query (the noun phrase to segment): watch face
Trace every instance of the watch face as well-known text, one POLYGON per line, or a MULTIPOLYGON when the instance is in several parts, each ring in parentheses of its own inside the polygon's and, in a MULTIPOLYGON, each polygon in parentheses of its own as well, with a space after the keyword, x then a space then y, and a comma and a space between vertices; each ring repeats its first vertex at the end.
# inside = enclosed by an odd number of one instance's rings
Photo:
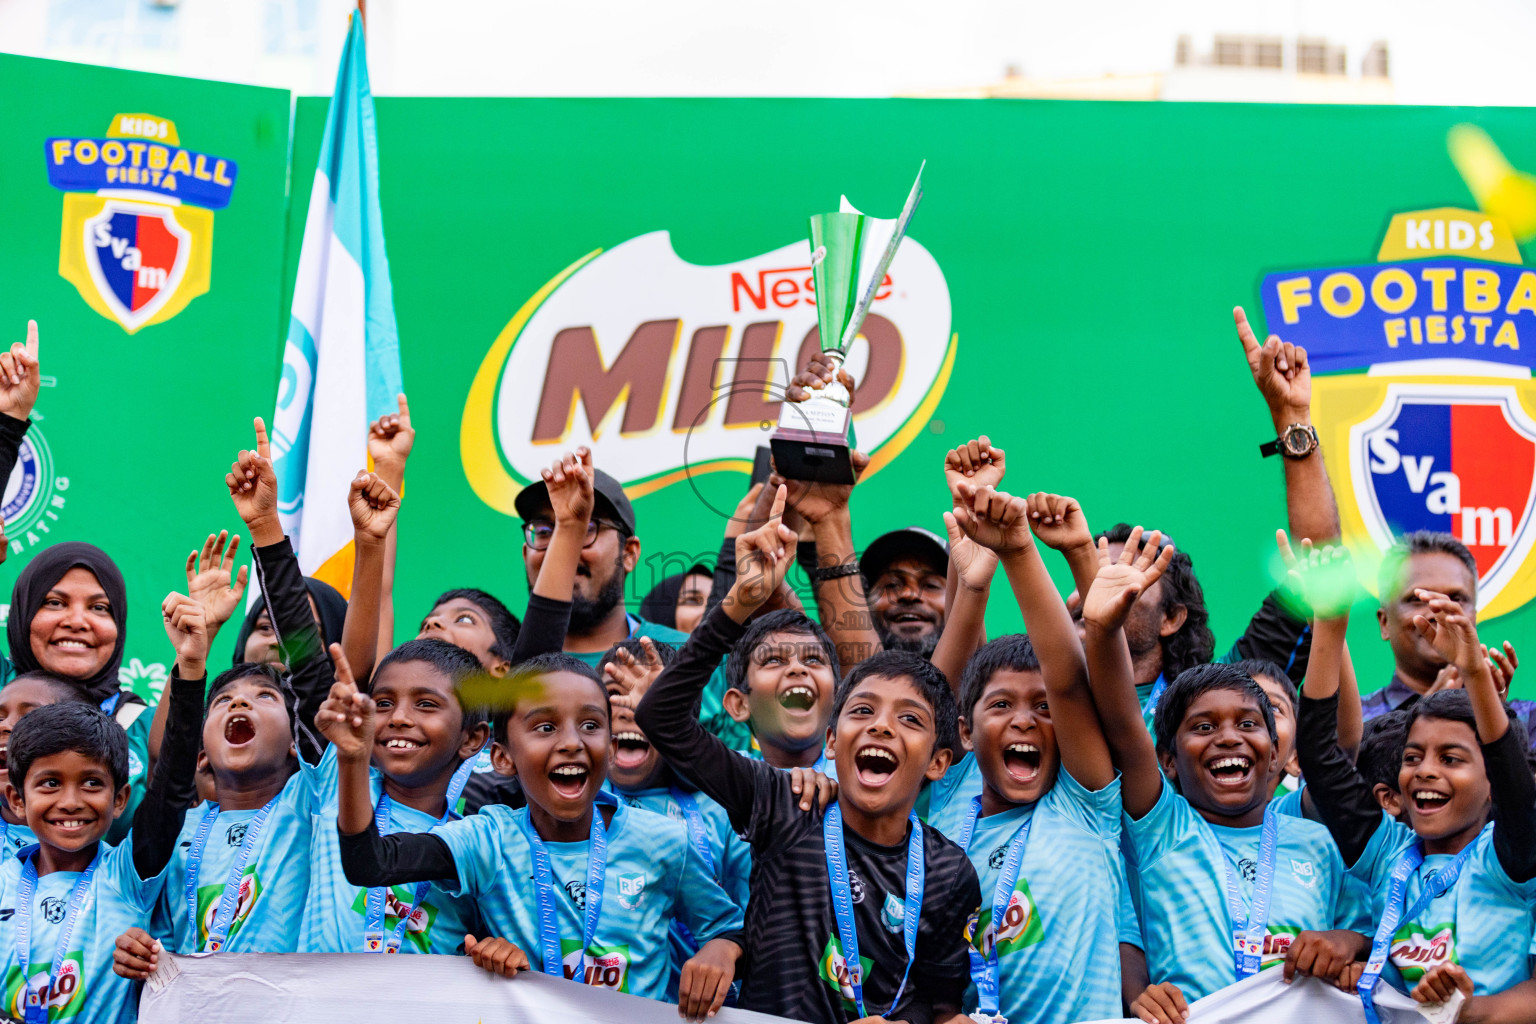
POLYGON ((1304 428, 1287 429, 1282 440, 1287 453, 1296 456, 1303 456, 1309 454, 1314 448, 1315 443, 1313 435, 1304 428))

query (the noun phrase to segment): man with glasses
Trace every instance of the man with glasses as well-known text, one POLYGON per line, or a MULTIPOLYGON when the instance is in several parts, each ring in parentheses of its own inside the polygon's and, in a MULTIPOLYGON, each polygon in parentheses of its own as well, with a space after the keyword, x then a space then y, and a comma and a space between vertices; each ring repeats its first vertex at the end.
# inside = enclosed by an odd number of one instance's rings
MULTIPOLYGON (((647 621, 629 612, 624 602, 627 578, 638 563, 641 551, 633 508, 618 481, 598 468, 594 470, 594 507, 577 569, 564 651, 596 667, 604 654, 615 644, 629 638, 647 637, 679 647, 686 641, 685 632, 647 621)), ((546 485, 540 479, 522 490, 515 499, 515 508, 523 522, 523 556, 530 589, 538 575, 554 531, 554 517, 546 485)))

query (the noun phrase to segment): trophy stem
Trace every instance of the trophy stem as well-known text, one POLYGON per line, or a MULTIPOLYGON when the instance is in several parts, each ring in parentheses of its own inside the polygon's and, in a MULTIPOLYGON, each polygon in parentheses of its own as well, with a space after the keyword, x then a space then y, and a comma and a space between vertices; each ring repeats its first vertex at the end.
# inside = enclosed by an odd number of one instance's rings
POLYGON ((822 357, 831 367, 833 371, 833 380, 824 386, 818 397, 835 402, 845 407, 851 405, 851 395, 838 376, 846 357, 846 353, 838 349, 828 349, 822 351, 822 357))

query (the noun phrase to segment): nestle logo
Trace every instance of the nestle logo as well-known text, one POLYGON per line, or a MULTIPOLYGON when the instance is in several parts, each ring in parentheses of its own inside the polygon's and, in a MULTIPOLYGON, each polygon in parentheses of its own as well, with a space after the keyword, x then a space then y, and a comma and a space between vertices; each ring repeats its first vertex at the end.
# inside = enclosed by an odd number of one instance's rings
MULTIPOLYGON (((814 306, 814 280, 810 266, 760 270, 756 272, 756 292, 746 275, 732 271, 730 285, 733 312, 741 312, 743 293, 750 305, 758 311, 766 311, 770 302, 778 309, 788 309, 800 304, 814 306)), ((887 298, 891 293, 892 279, 888 272, 875 296, 876 301, 887 298)))

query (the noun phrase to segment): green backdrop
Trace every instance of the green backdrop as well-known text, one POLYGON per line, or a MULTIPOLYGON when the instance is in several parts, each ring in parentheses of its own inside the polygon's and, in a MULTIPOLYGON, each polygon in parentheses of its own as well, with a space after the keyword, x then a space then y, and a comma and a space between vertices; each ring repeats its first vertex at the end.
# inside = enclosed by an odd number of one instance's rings
MULTIPOLYGON (((942 531, 944 451, 983 432, 1010 452, 1009 490, 1057 489, 1078 496, 1095 528, 1123 519, 1162 527, 1194 558, 1224 650, 1270 586, 1274 528, 1285 525, 1281 467, 1255 455, 1271 428, 1230 325, 1234 303, 1258 316, 1258 285, 1266 271, 1371 262, 1392 212, 1474 204, 1444 149, 1448 127, 1480 123, 1518 166, 1536 167, 1536 111, 1493 109, 1005 101, 384 99, 377 101, 383 205, 406 384, 418 433, 401 514, 396 636, 409 636, 435 594, 452 586, 483 586, 519 609, 526 593, 516 522, 483 504, 468 486, 458 453, 466 391, 492 341, 531 294, 583 254, 666 228, 680 257, 703 265, 746 259, 800 237, 806 217, 840 193, 899 200, 924 157, 926 197, 911 231, 945 272, 959 341, 954 374, 930 424, 890 466, 855 491, 856 540, 914 522, 942 531)), ((12 204, 1 325, 19 339, 27 315, 42 320, 44 369, 61 380, 39 403, 59 461, 74 468, 67 515, 55 536, 97 539, 119 557, 134 586, 133 653, 165 662, 152 604, 178 583, 184 553, 209 529, 236 524, 220 479, 255 414, 270 415, 287 307, 327 99, 301 97, 294 108, 290 179, 284 189, 287 95, 278 92, 0 57, 0 79, 17 145, 0 156, 0 181, 12 204), (132 336, 89 310, 57 272, 59 196, 44 180, 41 139, 50 134, 101 133, 112 114, 133 109, 174 118, 186 145, 241 161, 233 203, 218 213, 212 289, 177 317, 132 336)), ((723 523, 682 483, 636 501, 645 551, 714 553, 723 523)), ((1364 687, 1374 689, 1391 671, 1370 601, 1361 601, 1350 636, 1364 687)), ((1489 622, 1486 640, 1536 641, 1536 608, 1489 622)), ((996 632, 1020 625, 1000 580, 988 624, 996 632)), ((745 476, 722 473, 710 481, 723 497, 745 488, 745 476)), ((1536 673, 1525 672, 1515 690, 1536 696, 1536 673)))
MULTIPOLYGON (((983 432, 1008 449, 1010 490, 1057 490, 1078 496, 1096 529, 1122 519, 1164 528, 1194 559, 1224 651, 1272 584, 1274 529, 1285 525, 1282 466, 1255 453, 1273 431, 1231 326, 1230 307, 1241 303, 1261 325, 1257 286, 1268 270, 1371 262, 1393 211, 1475 205, 1445 151, 1446 130, 1463 121, 1483 125, 1518 167, 1536 166, 1536 113, 1527 110, 1220 104, 890 100, 378 99, 383 201, 406 383, 419 433, 407 479, 396 593, 401 637, 446 586, 479 585, 520 602, 525 591, 516 522, 483 505, 469 489, 457 454, 464 393, 491 341, 529 296, 583 253, 666 228, 680 257, 699 264, 725 263, 768 251, 793 238, 831 195, 902 197, 920 160, 926 158, 925 199, 911 230, 945 270, 959 342, 955 371, 932 423, 891 466, 855 491, 856 541, 914 522, 940 532, 947 499, 940 469, 945 450, 983 432)), ((720 523, 683 483, 635 502, 646 550, 713 552, 720 523)), ((326 99, 303 98, 297 104, 287 278, 292 278, 326 99)), ((1384 686, 1392 667, 1368 598, 1357 606, 1350 645, 1365 689, 1384 686)), ((1536 644, 1536 607, 1489 622, 1484 638, 1536 644)), ((1022 622, 1000 579, 989 612, 989 630, 1016 630, 1022 622)), ((1536 673, 1516 680, 1516 693, 1536 696, 1536 673)), ((1059 559, 1051 567, 1064 588, 1071 583, 1059 559)))
MULTIPOLYGON (((281 334, 280 296, 291 103, 287 92, 0 55, 0 107, 10 134, 0 158, 0 193, 6 205, 0 260, 0 345, 24 340, 28 318, 39 320, 42 373, 58 382, 43 389, 35 411, 59 476, 67 479, 66 502, 37 545, 16 553, 14 530, 11 553, 0 572, 4 596, 31 554, 54 541, 88 539, 114 556, 129 583, 129 616, 125 663, 136 688, 151 695, 173 659, 161 625, 159 603, 172 588, 185 590, 185 556, 212 531, 241 527, 222 481, 257 412, 270 417, 281 334), (239 169, 231 203, 214 214, 212 288, 172 319, 133 334, 93 311, 58 271, 63 194, 48 184, 43 140, 51 136, 102 137, 119 113, 150 113, 174 121, 183 147, 236 160, 239 169)), ((215 664, 226 664, 237 623, 231 623, 216 648, 215 664)))

